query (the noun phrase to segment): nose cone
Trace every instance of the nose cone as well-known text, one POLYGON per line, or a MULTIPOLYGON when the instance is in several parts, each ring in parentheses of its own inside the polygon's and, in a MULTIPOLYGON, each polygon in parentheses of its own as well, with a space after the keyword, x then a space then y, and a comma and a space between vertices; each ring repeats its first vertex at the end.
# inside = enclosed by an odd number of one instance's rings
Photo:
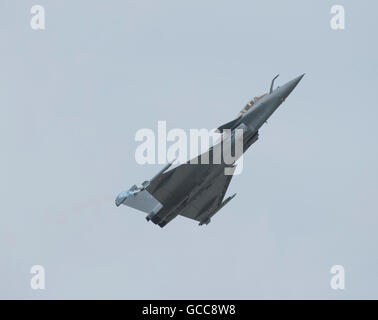
POLYGON ((306 74, 303 74, 290 81, 281 87, 279 88, 282 101, 283 99, 284 101, 287 97, 294 89, 303 77, 306 74))

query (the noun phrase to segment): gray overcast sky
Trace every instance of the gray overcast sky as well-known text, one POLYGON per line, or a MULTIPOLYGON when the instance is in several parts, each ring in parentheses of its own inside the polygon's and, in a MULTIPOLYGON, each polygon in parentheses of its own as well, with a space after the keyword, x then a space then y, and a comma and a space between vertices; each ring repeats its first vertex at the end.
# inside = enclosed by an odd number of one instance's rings
POLYGON ((46 31, 33 31, 30 26, 30 8, 37 2, 3 0, 0 4, 0 53, 1 159, 0 298, 50 298, 190 298, 323 298, 327 299, 378 298, 378 231, 377 70, 378 1, 315 0, 259 1, 146 1, 36 1, 46 9, 46 31), (212 128, 231 120, 250 98, 267 91, 272 77, 279 72, 278 85, 306 72, 305 76, 293 93, 260 131, 260 139, 245 155, 243 173, 233 179, 227 194, 238 193, 237 197, 215 216, 211 224, 199 228, 196 222, 179 217, 162 229, 145 221, 144 214, 126 207, 115 208, 114 199, 118 192, 153 176, 162 165, 138 165, 135 161, 135 132, 142 127, 156 129, 158 120, 166 120, 169 128, 212 128), (330 28, 330 9, 333 4, 345 5, 346 30, 336 32, 330 28), (35 291, 30 288, 30 267, 38 264, 46 268, 46 291, 35 291), (330 268, 336 264, 342 264, 346 270, 345 291, 332 291, 330 268))

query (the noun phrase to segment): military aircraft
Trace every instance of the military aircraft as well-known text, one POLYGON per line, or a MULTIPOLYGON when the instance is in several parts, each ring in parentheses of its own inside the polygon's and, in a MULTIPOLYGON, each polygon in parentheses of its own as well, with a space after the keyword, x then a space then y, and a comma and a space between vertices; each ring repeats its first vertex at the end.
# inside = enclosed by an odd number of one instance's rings
POLYGON ((168 163, 163 169, 150 180, 142 183, 140 187, 133 185, 129 190, 119 193, 115 200, 116 206, 125 205, 147 213, 146 219, 162 227, 179 215, 198 221, 200 225, 207 225, 212 217, 232 199, 236 194, 224 199, 227 189, 232 178, 232 172, 235 168, 235 163, 228 163, 222 155, 220 162, 213 161, 216 148, 226 141, 234 148, 238 138, 242 140, 242 154, 258 139, 258 130, 284 101, 297 85, 304 75, 303 74, 280 87, 274 88, 274 82, 278 75, 271 81, 269 92, 253 99, 244 107, 235 119, 219 127, 218 131, 224 135, 219 143, 209 149, 206 153, 206 158, 203 153, 193 161, 193 159, 168 171, 172 163, 168 163), (231 174, 225 174, 224 168, 229 168, 231 174), (238 136, 234 132, 243 132, 238 136), (203 159, 207 159, 206 163, 203 159))

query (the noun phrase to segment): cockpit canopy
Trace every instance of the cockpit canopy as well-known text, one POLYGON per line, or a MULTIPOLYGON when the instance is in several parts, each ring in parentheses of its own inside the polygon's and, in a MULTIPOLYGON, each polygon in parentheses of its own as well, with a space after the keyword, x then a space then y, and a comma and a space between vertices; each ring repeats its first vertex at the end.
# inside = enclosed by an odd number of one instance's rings
POLYGON ((257 101, 258 101, 266 95, 268 94, 266 93, 259 96, 255 97, 247 103, 239 113, 237 116, 238 119, 240 117, 255 105, 257 101))

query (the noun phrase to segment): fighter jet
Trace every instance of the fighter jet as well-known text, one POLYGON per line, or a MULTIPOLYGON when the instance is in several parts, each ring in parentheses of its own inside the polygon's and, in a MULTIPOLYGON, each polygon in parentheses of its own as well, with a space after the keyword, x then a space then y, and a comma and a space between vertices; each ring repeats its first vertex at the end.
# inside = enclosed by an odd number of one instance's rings
POLYGON ((217 131, 223 134, 221 141, 206 152, 205 157, 203 153, 195 159, 196 161, 191 160, 168 171, 172 163, 168 163, 164 168, 149 181, 144 181, 140 187, 133 185, 129 190, 119 193, 115 200, 116 206, 125 205, 141 211, 147 213, 146 220, 163 227, 179 215, 198 221, 200 225, 207 225, 213 216, 230 201, 234 198, 235 194, 224 199, 228 187, 235 169, 235 163, 228 163, 222 155, 220 162, 213 161, 216 148, 226 141, 234 148, 238 138, 235 132, 241 132, 242 153, 258 140, 260 127, 264 124, 273 113, 285 100, 297 85, 304 75, 303 74, 281 86, 274 89, 274 82, 278 75, 271 81, 269 92, 253 99, 243 108, 235 119, 219 127, 217 131), (229 169, 231 174, 225 174, 225 168, 229 169), (206 163, 202 159, 207 159, 206 163))

